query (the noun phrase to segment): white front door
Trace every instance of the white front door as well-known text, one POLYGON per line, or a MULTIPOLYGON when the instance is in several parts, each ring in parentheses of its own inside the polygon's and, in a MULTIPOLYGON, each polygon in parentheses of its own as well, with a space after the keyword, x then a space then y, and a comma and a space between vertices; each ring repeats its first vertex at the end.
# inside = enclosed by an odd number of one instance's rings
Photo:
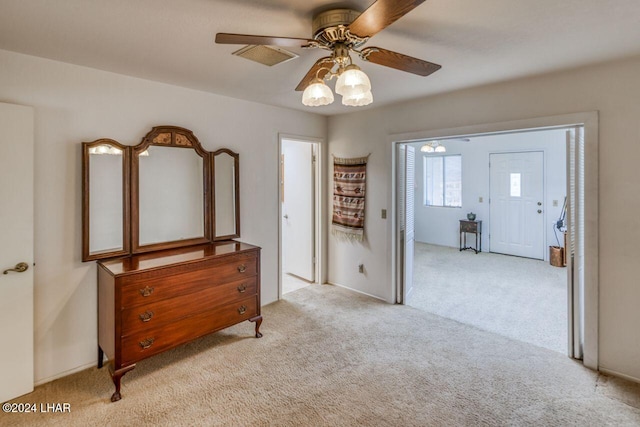
POLYGON ((543 152, 522 152, 516 153, 490 154, 490 251, 505 254, 544 260, 544 209, 543 152))
POLYGON ((282 140, 282 196, 282 239, 283 245, 282 264, 283 272, 297 276, 311 282, 315 282, 315 206, 315 192, 313 152, 314 144, 306 142, 287 140, 282 140))
POLYGON ((0 403, 33 391, 34 380, 33 347, 34 334, 33 329, 33 262, 34 258, 33 227, 33 202, 34 194, 33 153, 34 135, 33 108, 0 103, 0 127, 3 131, 3 135, 0 139, 0 335, 2 342, 0 349, 0 403), (6 270, 15 268, 21 263, 25 263, 29 269, 23 272, 6 270))

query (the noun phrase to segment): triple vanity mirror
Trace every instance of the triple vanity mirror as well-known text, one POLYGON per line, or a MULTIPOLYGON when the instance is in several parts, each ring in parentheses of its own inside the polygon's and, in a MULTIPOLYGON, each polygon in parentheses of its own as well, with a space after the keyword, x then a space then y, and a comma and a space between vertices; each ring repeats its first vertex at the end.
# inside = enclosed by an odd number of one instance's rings
POLYGON ((240 235, 239 212, 239 155, 227 149, 210 152, 204 149, 193 133, 187 129, 173 126, 159 126, 153 128, 137 146, 125 146, 109 138, 83 143, 83 245, 82 260, 87 261, 236 238, 240 235))

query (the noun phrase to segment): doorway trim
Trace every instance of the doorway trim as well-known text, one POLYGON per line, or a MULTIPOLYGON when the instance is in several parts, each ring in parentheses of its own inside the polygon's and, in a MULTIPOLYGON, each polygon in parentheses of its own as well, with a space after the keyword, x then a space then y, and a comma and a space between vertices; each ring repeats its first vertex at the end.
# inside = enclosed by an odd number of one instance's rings
POLYGON ((583 310, 584 328, 583 365, 597 371, 599 366, 598 344, 599 292, 598 211, 599 194, 598 189, 598 111, 568 114, 475 125, 451 128, 392 134, 388 138, 391 162, 391 188, 389 206, 392 206, 392 222, 388 230, 392 255, 389 259, 394 295, 398 295, 399 282, 397 278, 397 240, 396 229, 398 220, 395 208, 397 204, 397 170, 396 145, 427 139, 462 137, 482 135, 579 126, 584 126, 584 233, 583 240, 585 245, 584 258, 585 277, 584 282, 584 305, 583 310))
POLYGON ((283 273, 282 269, 283 255, 282 204, 282 180, 283 180, 281 163, 282 155, 282 144, 283 140, 292 140, 298 142, 314 144, 315 158, 314 183, 314 232, 315 236, 314 240, 315 262, 314 272, 315 280, 314 284, 324 283, 323 267, 324 263, 324 254, 323 249, 326 247, 322 219, 325 205, 323 202, 323 183, 324 157, 322 147, 325 139, 284 133, 278 133, 278 154, 277 158, 278 182, 278 194, 277 198, 278 212, 278 222, 277 226, 278 232, 278 300, 282 299, 282 277, 283 273))

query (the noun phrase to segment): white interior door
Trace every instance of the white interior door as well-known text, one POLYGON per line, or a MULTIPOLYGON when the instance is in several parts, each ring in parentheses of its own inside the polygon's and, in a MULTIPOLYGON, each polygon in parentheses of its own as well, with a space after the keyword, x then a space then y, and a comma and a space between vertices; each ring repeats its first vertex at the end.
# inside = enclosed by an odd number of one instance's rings
POLYGON ((407 304, 412 293, 413 289, 413 270, 415 239, 415 222, 414 218, 415 206, 415 148, 411 146, 406 146, 405 155, 405 164, 404 189, 405 193, 404 198, 404 245, 405 267, 403 273, 404 292, 403 299, 403 303, 407 304))
POLYGON ((580 126, 566 131, 567 145, 567 168, 570 173, 567 188, 568 201, 567 208, 567 217, 568 247, 565 248, 567 261, 568 286, 568 302, 569 356, 579 359, 583 358, 584 332, 584 282, 585 277, 584 266, 584 152, 583 130, 580 126))
POLYGON ((396 278, 397 286, 396 299, 398 303, 407 304, 413 290, 413 269, 415 238, 414 212, 415 186, 415 151, 413 147, 403 144, 397 145, 396 187, 397 202, 396 200, 397 222, 396 263, 397 267, 396 278))
POLYGON ((543 152, 523 152, 519 153, 490 154, 490 251, 493 252, 537 259, 544 259, 544 208, 543 152))
POLYGON ((404 281, 405 259, 404 234, 405 210, 405 178, 406 170, 405 166, 406 158, 406 145, 398 143, 396 155, 396 212, 396 267, 396 303, 404 303, 404 281))
POLYGON ((283 272, 297 276, 311 282, 315 282, 315 211, 314 152, 313 154, 314 144, 306 142, 287 140, 282 140, 282 172, 283 176, 282 197, 282 253, 282 264, 283 272))
POLYGON ((32 391, 34 382, 33 349, 34 334, 33 329, 33 200, 34 196, 33 159, 33 108, 0 103, 0 126, 4 133, 0 141, 0 335, 2 339, 0 350, 0 403, 32 391), (20 263, 26 263, 28 269, 22 272, 12 271, 2 272, 15 267, 20 263))

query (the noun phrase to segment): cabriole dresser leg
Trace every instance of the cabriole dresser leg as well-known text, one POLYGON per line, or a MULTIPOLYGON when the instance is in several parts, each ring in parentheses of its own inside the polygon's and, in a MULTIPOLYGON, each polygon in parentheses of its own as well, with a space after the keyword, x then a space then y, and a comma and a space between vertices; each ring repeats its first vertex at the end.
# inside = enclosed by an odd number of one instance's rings
POLYGON ((115 391, 111 397, 111 402, 115 402, 121 399, 121 395, 120 391, 121 387, 121 379, 126 373, 135 368, 135 364, 111 372, 112 379, 115 386, 115 391))
POLYGON ((263 335, 259 331, 260 326, 262 322, 262 317, 261 315, 249 319, 250 322, 255 322, 255 337, 257 338, 261 338, 263 335))
POLYGON ((97 365, 98 369, 101 369, 103 366, 104 353, 101 347, 99 345, 98 348, 98 361, 97 365))

